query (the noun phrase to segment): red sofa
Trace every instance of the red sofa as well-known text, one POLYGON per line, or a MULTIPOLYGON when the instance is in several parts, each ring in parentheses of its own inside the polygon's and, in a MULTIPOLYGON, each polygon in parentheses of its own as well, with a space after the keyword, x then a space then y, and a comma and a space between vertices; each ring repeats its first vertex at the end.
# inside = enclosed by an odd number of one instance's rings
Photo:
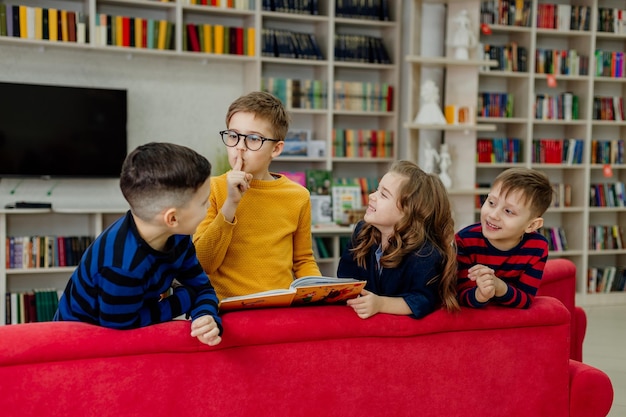
POLYGON ((77 416, 122 417, 128 416, 177 417, 228 416, 393 416, 570 417, 607 416, 613 397, 612 384, 604 372, 569 358, 570 314, 560 301, 550 297, 537 297, 529 310, 517 310, 495 307, 452 314, 440 310, 418 321, 407 317, 381 314, 363 321, 347 306, 314 306, 251 310, 226 313, 223 317, 225 331, 221 345, 209 348, 190 336, 190 322, 175 321, 130 331, 112 330, 74 322, 32 323, 0 327, 0 409, 5 417, 77 416))
POLYGON ((540 288, 537 293, 538 296, 551 296, 560 300, 570 312, 571 316, 571 321, 570 358, 582 362, 583 360, 583 343, 586 332, 587 324, 587 319, 585 311, 580 307, 575 305, 576 279, 576 267, 572 260, 556 258, 547 260, 540 288))

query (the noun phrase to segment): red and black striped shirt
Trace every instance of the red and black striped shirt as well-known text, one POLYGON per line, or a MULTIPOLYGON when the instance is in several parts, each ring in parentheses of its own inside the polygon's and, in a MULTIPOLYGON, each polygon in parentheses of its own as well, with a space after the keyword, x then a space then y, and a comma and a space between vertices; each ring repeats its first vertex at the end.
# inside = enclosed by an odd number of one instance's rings
POLYGON ((531 304, 540 284, 548 254, 548 243, 545 237, 536 232, 525 234, 517 246, 507 251, 502 251, 494 247, 483 234, 481 224, 477 223, 466 227, 456 234, 458 270, 458 279, 457 288, 460 305, 471 307, 481 307, 489 304, 477 301, 475 294, 476 283, 468 278, 468 269, 477 264, 484 265, 495 270, 495 276, 507 283, 508 289, 504 296, 491 298, 490 302, 513 308, 528 308, 531 304))

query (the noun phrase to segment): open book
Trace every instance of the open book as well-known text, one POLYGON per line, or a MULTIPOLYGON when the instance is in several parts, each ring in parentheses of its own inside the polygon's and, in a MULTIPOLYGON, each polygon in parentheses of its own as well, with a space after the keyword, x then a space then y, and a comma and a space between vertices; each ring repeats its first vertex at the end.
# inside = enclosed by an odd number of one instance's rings
POLYGON ((293 281, 288 289, 276 289, 247 295, 230 297, 223 299, 220 304, 220 311, 227 311, 254 308, 271 307, 284 307, 294 305, 319 304, 328 304, 341 302, 358 296, 365 285, 366 281, 361 281, 349 278, 338 278, 319 276, 306 276, 293 281))

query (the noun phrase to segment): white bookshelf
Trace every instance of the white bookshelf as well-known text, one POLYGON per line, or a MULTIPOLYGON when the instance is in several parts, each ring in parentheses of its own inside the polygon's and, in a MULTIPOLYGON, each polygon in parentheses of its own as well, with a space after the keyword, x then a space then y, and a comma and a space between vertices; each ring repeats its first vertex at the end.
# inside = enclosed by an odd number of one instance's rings
MULTIPOLYGON (((100 234, 106 227, 124 214, 126 209, 121 205, 119 208, 80 208, 71 208, 54 210, 48 209, 0 209, 0 239, 5 243, 10 236, 89 236, 94 237, 100 234)), ((38 289, 46 289, 53 288, 61 292, 64 288, 76 266, 42 267, 37 268, 9 267, 8 263, 9 251, 9 244, 2 244, 0 248, 0 293, 4 295, 0 300, 0 325, 6 324, 6 312, 7 302, 5 294, 12 292, 26 292, 38 289)))
POLYGON ((409 155, 420 161, 420 145, 425 140, 444 141, 453 151, 453 187, 449 192, 455 211, 455 226, 457 230, 478 220, 479 212, 475 202, 478 195, 486 193, 489 188, 476 188, 477 184, 489 183, 502 171, 513 166, 527 166, 546 172, 553 182, 570 184, 572 188, 572 206, 550 208, 545 216, 547 227, 562 227, 566 232, 568 250, 550 252, 550 257, 564 257, 572 260, 577 266, 577 303, 581 305, 608 304, 622 304, 626 302, 626 292, 602 293, 588 293, 587 270, 590 266, 626 266, 626 250, 593 250, 589 248, 589 227, 597 224, 626 226, 626 208, 591 207, 589 199, 590 184, 626 181, 626 169, 624 164, 609 165, 613 176, 605 177, 605 164, 591 163, 591 139, 625 139, 626 122, 593 120, 593 96, 624 96, 626 92, 626 79, 595 75, 595 62, 590 58, 589 75, 553 75, 557 86, 548 86, 553 76, 535 73, 535 50, 540 49, 576 49, 579 55, 593 57, 596 49, 626 52, 626 34, 603 33, 597 30, 598 7, 624 8, 622 3, 610 0, 584 0, 575 4, 590 7, 590 31, 562 30, 537 28, 536 17, 539 4, 570 4, 565 1, 546 2, 534 0, 531 4, 531 23, 529 27, 511 26, 495 23, 488 24, 491 35, 480 32, 481 1, 453 0, 414 0, 412 4, 410 50, 405 59, 408 69, 413 99, 409 101, 409 118, 403 125, 409 134, 409 155), (462 65, 450 58, 450 50, 445 44, 439 56, 423 56, 420 51, 421 39, 426 35, 422 28, 429 28, 420 12, 425 4, 443 7, 447 27, 451 29, 450 18, 463 9, 469 12, 473 28, 481 44, 502 45, 513 42, 528 49, 527 73, 494 69, 478 49, 462 65), (460 93, 470 102, 481 92, 500 92, 514 94, 513 117, 477 117, 475 127, 464 129, 457 126, 419 125, 412 122, 419 109, 419 91, 424 73, 439 80, 445 89, 442 106, 461 100, 460 93), (532 142, 541 138, 584 138, 583 164, 572 165, 539 163, 532 160, 532 142), (570 91, 579 96, 579 120, 538 120, 534 117, 536 94, 557 94, 570 91), (521 139, 523 151, 520 162, 477 163, 477 139, 513 137, 521 139), (438 68, 427 73, 424 69, 438 68))

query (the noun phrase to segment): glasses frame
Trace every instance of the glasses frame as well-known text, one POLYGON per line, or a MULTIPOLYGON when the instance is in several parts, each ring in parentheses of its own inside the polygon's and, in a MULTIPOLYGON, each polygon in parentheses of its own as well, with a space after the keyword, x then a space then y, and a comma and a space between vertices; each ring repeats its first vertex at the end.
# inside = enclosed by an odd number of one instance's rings
POLYGON ((232 130, 224 130, 219 132, 222 140, 225 146, 235 148, 243 137, 245 148, 251 151, 257 151, 261 149, 266 141, 278 142, 282 141, 277 139, 267 138, 257 134, 242 134, 232 130), (246 139, 250 136, 255 136, 260 138, 261 142, 260 146, 256 149, 250 148, 246 139), (229 133, 236 134, 238 138, 237 142, 233 145, 227 144, 224 135, 229 133))

